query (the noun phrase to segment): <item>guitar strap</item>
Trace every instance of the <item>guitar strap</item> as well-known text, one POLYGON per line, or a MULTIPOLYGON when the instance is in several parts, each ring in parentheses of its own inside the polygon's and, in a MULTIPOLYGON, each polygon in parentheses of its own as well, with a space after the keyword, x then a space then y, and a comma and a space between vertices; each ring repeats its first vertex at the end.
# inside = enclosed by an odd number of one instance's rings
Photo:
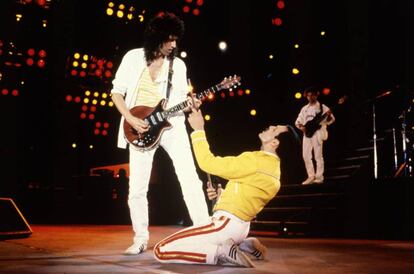
POLYGON ((173 63, 174 59, 171 59, 169 65, 168 78, 167 83, 166 98, 168 101, 169 97, 172 84, 173 65, 173 63))

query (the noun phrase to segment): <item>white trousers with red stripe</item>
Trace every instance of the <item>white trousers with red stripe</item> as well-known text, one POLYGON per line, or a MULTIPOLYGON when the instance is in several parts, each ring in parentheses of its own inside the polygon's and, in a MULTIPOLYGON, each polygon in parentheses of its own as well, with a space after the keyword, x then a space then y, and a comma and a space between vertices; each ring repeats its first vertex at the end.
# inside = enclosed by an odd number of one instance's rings
POLYGON ((210 222, 203 225, 195 226, 190 227, 177 232, 157 243, 154 248, 154 255, 157 260, 162 263, 174 263, 197 264, 211 264, 213 265, 217 263, 218 246, 230 238, 234 240, 236 244, 240 244, 247 236, 250 228, 250 223, 242 220, 230 213, 223 211, 218 211, 213 214, 210 222))

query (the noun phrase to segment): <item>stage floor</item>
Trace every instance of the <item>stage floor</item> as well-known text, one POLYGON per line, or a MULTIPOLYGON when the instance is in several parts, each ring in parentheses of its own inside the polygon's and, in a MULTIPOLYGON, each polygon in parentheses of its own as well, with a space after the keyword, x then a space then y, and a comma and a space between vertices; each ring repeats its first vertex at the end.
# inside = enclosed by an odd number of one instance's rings
POLYGON ((340 273, 414 273, 414 242, 406 241, 390 241, 335 239, 307 239, 259 238, 269 249, 269 260, 257 262, 256 268, 251 269, 217 266, 185 265, 172 264, 168 265, 159 264, 153 257, 151 249, 158 240, 180 229, 180 227, 166 226, 150 227, 150 249, 144 253, 137 256, 126 256, 122 255, 123 250, 131 243, 132 234, 130 226, 86 225, 32 225, 33 233, 29 238, 0 241, 0 273, 192 273, 340 273))

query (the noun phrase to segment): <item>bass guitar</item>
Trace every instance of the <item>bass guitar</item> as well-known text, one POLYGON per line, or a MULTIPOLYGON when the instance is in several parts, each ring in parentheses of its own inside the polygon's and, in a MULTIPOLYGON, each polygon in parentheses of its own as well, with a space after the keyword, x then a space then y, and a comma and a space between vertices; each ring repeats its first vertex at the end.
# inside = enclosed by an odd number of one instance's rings
MULTIPOLYGON (((321 122, 325 120, 332 112, 330 109, 329 111, 328 111, 324 113, 322 111, 316 114, 316 115, 313 119, 309 121, 304 125, 305 129, 305 133, 304 133, 306 137, 310 138, 314 135, 317 130, 321 128, 321 122)), ((344 103, 347 98, 347 96, 342 96, 338 101, 337 105, 340 105, 344 103)))
MULTIPOLYGON (((155 107, 141 106, 136 106, 129 110, 132 115, 145 121, 149 126, 149 131, 142 133, 137 132, 125 119, 123 125, 125 138, 127 142, 137 148, 138 150, 145 151, 153 149, 158 143, 164 131, 172 127, 172 125, 168 122, 168 118, 180 111, 190 106, 187 100, 180 103, 167 109, 166 108, 167 99, 162 99, 155 107)), ((226 78, 218 84, 210 88, 199 93, 194 94, 197 99, 201 100, 210 95, 224 89, 228 89, 240 85, 241 77, 236 75, 226 78)))

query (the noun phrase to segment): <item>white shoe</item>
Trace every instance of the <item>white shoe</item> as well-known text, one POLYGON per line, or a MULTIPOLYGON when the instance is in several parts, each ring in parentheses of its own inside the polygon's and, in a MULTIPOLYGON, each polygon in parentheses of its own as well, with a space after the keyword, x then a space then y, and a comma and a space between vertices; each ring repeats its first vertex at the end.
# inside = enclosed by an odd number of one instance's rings
POLYGON ((250 268, 254 267, 254 265, 247 255, 242 251, 239 249, 238 245, 236 245, 232 239, 229 239, 221 245, 218 250, 217 264, 223 265, 240 266, 248 268, 250 268))
POLYGON ((137 255, 143 252, 147 249, 147 244, 142 242, 137 242, 133 244, 130 247, 125 250, 123 254, 126 255, 137 255))
POLYGON ((250 238, 246 238, 239 246, 239 249, 249 255, 249 257, 258 260, 263 260, 266 258, 267 252, 267 248, 262 244, 260 242, 257 238, 252 237, 248 237, 250 238))
POLYGON ((313 183, 315 179, 315 177, 308 177, 303 183, 302 181, 302 185, 308 185, 313 183))

